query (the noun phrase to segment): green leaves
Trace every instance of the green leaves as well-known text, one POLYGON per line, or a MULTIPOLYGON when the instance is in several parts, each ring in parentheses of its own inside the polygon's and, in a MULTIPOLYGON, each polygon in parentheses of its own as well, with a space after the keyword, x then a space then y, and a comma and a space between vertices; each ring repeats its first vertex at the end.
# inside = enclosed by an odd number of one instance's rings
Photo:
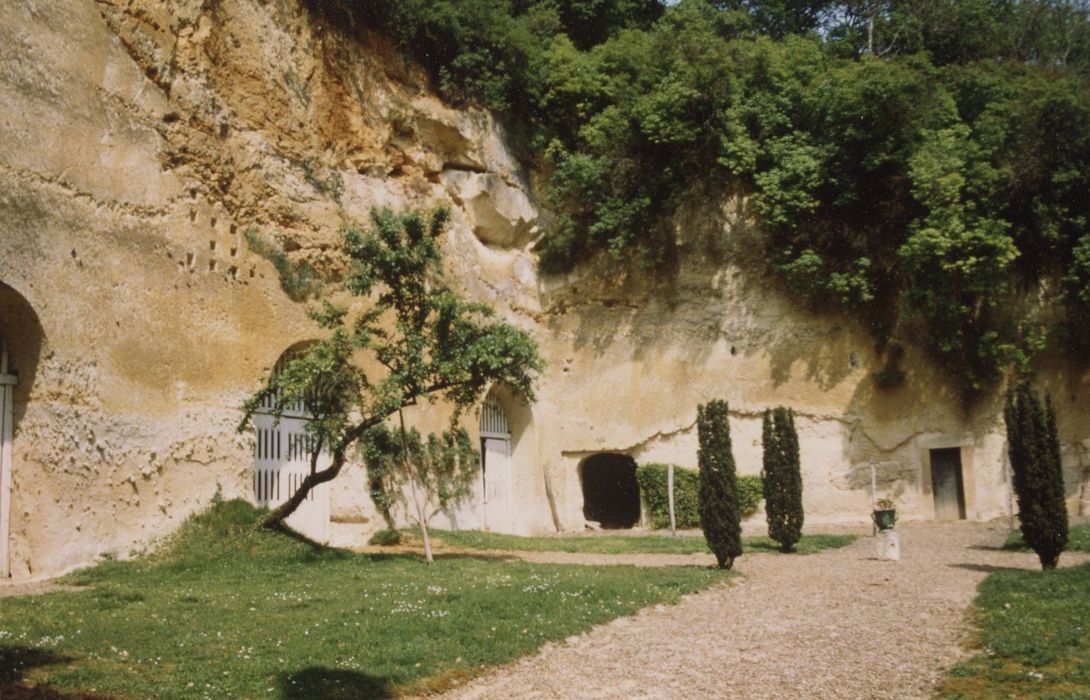
MULTIPOLYGON (((365 21, 381 23, 430 68, 449 98, 481 101, 506 115, 509 127, 534 149, 530 161, 548 178, 543 195, 553 212, 552 225, 536 248, 545 271, 562 273, 594 255, 610 254, 619 266, 632 260, 663 268, 676 259, 674 226, 679 202, 686 196, 720 197, 740 188, 760 220, 773 271, 812 305, 828 305, 860 318, 882 343, 912 334, 972 396, 991 387, 1008 364, 1033 354, 1022 329, 1058 300, 1064 303, 1073 337, 1090 327, 1090 264, 1080 245, 1090 225, 1090 18, 1082 5, 1044 0, 933 2, 862 0, 822 2, 684 0, 666 5, 648 0, 512 0, 508 2, 436 0, 369 0, 365 21)), ((359 277, 360 290, 378 282, 359 277)))
POLYGON ((801 531, 804 520, 803 499, 803 488, 800 465, 800 453, 793 412, 783 407, 779 407, 774 410, 765 410, 762 425, 762 482, 769 536, 780 544, 781 552, 792 552, 802 535, 801 531))
POLYGON ((1013 477, 1012 482, 1017 496, 1019 521, 1025 542, 1038 554, 1043 569, 1054 569, 1058 559, 1067 544, 1068 530, 1067 510, 1064 494, 1064 483, 1055 414, 1050 397, 1043 405, 1034 391, 1026 383, 1010 388, 1007 394, 1004 415, 1007 431, 1008 451, 1013 477))
MULTIPOLYGON (((354 295, 368 298, 368 309, 353 314, 324 300, 310 315, 329 335, 296 352, 245 405, 242 429, 254 412, 263 407, 279 416, 302 405, 309 416, 306 429, 312 437, 312 465, 323 449, 332 453, 332 466, 312 478, 327 481, 339 473, 349 447, 367 433, 370 451, 378 450, 383 435, 374 432, 387 417, 420 401, 446 400, 453 409, 452 423, 465 409, 476 404, 489 385, 501 382, 527 401, 534 399, 533 382, 544 366, 533 340, 527 333, 494 319, 490 307, 465 301, 443 284, 439 240, 449 215, 445 208, 428 213, 373 210, 370 228, 344 230, 345 251, 351 260, 351 271, 344 285, 354 295), (361 356, 379 368, 369 376, 359 366, 361 356)), ((441 505, 459 491, 456 487, 475 466, 466 453, 469 437, 456 432, 421 444, 417 435, 413 460, 420 460, 423 488, 434 488, 441 505)), ((279 507, 270 518, 285 518, 298 504, 279 507)), ((381 485, 386 478, 377 457, 380 473, 372 480, 381 485)), ((320 481, 307 482, 299 489, 303 494, 320 481)))

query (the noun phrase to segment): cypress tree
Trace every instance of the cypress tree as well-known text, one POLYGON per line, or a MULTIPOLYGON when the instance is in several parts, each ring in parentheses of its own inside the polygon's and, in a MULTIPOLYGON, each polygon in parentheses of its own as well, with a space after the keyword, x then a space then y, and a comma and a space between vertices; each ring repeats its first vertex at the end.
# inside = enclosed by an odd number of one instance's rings
POLYGON ((1022 534, 1025 541, 1037 554, 1044 570, 1054 569, 1067 542, 1068 528, 1062 469, 1054 408, 1049 397, 1044 408, 1037 396, 1025 383, 1008 391, 1004 413, 1007 428, 1008 452, 1012 469, 1022 534))
POLYGON ((728 406, 725 401, 715 400, 698 407, 697 426, 698 431, 699 505, 701 524, 708 546, 715 555, 720 569, 730 569, 734 559, 742 554, 740 516, 735 465, 732 453, 729 426, 728 406))
POLYGON ((792 552, 800 538, 804 517, 802 499, 802 483, 798 439, 792 412, 783 407, 778 407, 775 411, 765 410, 763 424, 763 470, 762 477, 769 536, 780 544, 781 552, 792 552))

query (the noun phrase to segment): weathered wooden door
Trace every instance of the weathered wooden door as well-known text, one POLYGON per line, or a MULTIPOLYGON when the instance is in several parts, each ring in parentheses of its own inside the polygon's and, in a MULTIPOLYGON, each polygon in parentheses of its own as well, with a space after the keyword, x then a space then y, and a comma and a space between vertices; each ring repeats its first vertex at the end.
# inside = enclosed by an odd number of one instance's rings
POLYGON ((16 377, 9 373, 9 360, 6 345, 0 348, 0 578, 8 578, 10 574, 9 542, 13 425, 13 390, 16 383, 16 377))
POLYGON ((511 532, 513 527, 510 503, 511 469, 511 438, 506 417, 495 397, 489 396, 482 407, 480 431, 482 452, 482 482, 484 511, 483 518, 485 529, 495 532, 511 532))
POLYGON ((942 521, 965 519, 965 503, 960 448, 945 448, 930 450, 932 480, 936 519, 942 521))
MULTIPOLYGON (((278 418, 270 412, 275 402, 269 398, 253 416, 256 436, 254 480, 255 500, 259 506, 273 508, 283 503, 297 490, 310 471, 310 439, 306 432, 308 416, 303 405, 291 406, 278 418)), ((328 482, 312 489, 307 498, 286 521, 291 528, 317 542, 329 543, 330 501, 328 482)), ((328 467, 331 461, 327 453, 320 453, 317 465, 318 470, 328 467)))

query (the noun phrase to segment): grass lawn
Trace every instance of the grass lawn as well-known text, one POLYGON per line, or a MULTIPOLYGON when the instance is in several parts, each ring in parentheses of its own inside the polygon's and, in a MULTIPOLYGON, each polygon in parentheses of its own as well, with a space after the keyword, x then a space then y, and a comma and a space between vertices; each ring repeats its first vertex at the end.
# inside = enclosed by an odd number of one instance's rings
MULTIPOLYGON (((605 554, 687 554, 710 553, 703 536, 633 535, 583 535, 528 537, 471 531, 433 531, 432 535, 443 544, 470 549, 493 550, 553 551, 605 554)), ((849 535, 819 535, 805 535, 797 546, 797 554, 809 554, 828 549, 842 547, 854 541, 857 537, 849 535)), ((753 537, 744 539, 743 550, 753 552, 778 552, 778 544, 766 537, 753 537)))
POLYGON ((242 502, 225 502, 186 524, 164 553, 130 562, 108 562, 68 577, 64 581, 87 589, 0 600, 0 697, 32 685, 135 698, 359 698, 441 688, 532 651, 548 640, 560 640, 603 622, 723 581, 722 572, 698 567, 649 568, 543 565, 455 555, 442 557, 429 569, 419 557, 403 555, 366 556, 315 548, 287 537, 251 529, 258 512, 242 502))
MULTIPOLYGON (((1069 533, 1068 544, 1065 551, 1082 552, 1090 552, 1090 523, 1083 523, 1069 528, 1069 533)), ((1016 530, 1010 534, 1003 547, 1004 549, 1017 550, 1029 550, 1022 537, 1020 530, 1016 530)))
POLYGON ((1048 572, 1034 571, 1003 571, 992 574, 982 583, 975 605, 979 631, 978 640, 982 652, 952 669, 941 689, 943 696, 949 698, 1050 698, 1056 700, 1090 697, 1090 564, 1048 572))

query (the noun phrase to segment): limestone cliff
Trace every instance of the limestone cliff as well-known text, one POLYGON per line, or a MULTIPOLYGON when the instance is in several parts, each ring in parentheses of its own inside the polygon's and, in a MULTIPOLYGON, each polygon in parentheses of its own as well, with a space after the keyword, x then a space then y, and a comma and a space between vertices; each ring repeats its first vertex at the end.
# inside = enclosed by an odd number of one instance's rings
MULTIPOLYGON (((250 496, 254 438, 235 429, 242 399, 265 378, 285 349, 316 334, 302 304, 289 299, 271 262, 252 248, 258 240, 335 281, 345 268, 338 249, 341 226, 366 223, 370 208, 452 206, 453 222, 444 242, 450 275, 466 295, 493 304, 502 316, 537 336, 549 366, 534 407, 502 396, 512 427, 508 531, 527 532, 584 526, 579 470, 586 458, 603 452, 694 467, 696 404, 720 396, 732 403, 737 461, 745 474, 760 471, 759 416, 766 406, 788 404, 799 413, 809 521, 861 519, 869 512, 869 461, 878 463, 881 493, 899 498, 905 517, 934 518, 930 450, 960 449, 966 517, 989 518, 1009 512, 1000 411, 993 401, 967 416, 923 358, 909 352, 912 382, 893 392, 878 391, 870 376, 880 365, 866 333, 846 319, 818 316, 796 306, 765 273, 758 242, 743 202, 694 199, 675 224, 683 258, 675 275, 661 280, 599 260, 564 278, 539 279, 531 250, 542 223, 528 179, 508 150, 501 127, 486 111, 452 109, 429 92, 426 79, 378 37, 347 36, 296 0, 168 0, 18 0, 0 5, 0 330, 18 374, 12 466, 11 561, 15 576, 58 573, 104 554, 124 555, 171 529, 214 495, 250 496)), ((1050 385, 1059 398, 1073 507, 1078 500, 1090 414, 1078 407, 1086 390, 1083 376, 1054 371, 1050 385)), ((359 470, 344 477, 334 493, 333 519, 376 527, 359 470)), ((472 525, 476 504, 453 518, 472 525)))

